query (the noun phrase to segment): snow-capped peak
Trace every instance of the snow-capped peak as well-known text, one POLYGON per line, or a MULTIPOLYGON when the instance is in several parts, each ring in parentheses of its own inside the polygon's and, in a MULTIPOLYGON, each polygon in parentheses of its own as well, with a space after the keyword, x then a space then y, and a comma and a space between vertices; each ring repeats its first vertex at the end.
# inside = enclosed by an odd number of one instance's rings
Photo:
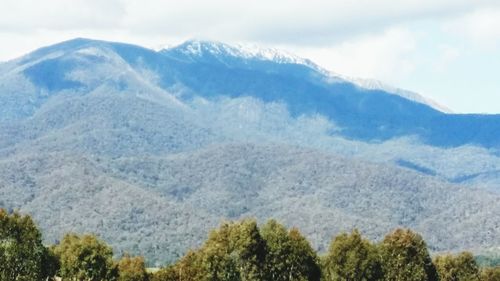
POLYGON ((309 60, 300 57, 286 51, 275 48, 265 48, 252 44, 241 44, 230 45, 215 41, 190 40, 178 46, 165 49, 165 51, 173 50, 175 49, 188 56, 196 56, 200 57, 208 53, 215 56, 225 56, 236 57, 244 59, 253 59, 265 61, 272 61, 277 63, 290 64, 300 64, 315 68, 318 68, 314 63, 309 60))

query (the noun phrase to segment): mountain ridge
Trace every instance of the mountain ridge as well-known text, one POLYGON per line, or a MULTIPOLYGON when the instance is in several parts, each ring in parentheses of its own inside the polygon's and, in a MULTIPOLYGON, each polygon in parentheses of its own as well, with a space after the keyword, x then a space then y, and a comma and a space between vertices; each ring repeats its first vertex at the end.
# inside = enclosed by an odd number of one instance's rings
MULTIPOLYGON (((413 104, 407 98, 399 99, 400 95, 379 90, 359 89, 357 84, 347 81, 331 84, 324 82, 324 74, 312 68, 298 64, 282 65, 268 61, 257 63, 241 62, 237 68, 229 68, 224 64, 211 64, 207 61, 199 60, 188 62, 174 56, 160 56, 155 51, 128 44, 94 41, 98 44, 105 44, 120 56, 133 68, 142 68, 155 73, 158 86, 166 91, 183 89, 187 99, 194 92, 207 98, 213 98, 224 95, 237 98, 243 94, 255 96, 266 101, 284 101, 294 114, 306 114, 317 111, 335 121, 344 128, 344 136, 355 139, 366 140, 384 140, 405 135, 416 135, 432 145, 446 146, 459 146, 470 142, 487 147, 494 147, 498 145, 492 137, 485 136, 482 127, 486 125, 486 130, 493 131, 497 129, 499 115, 471 115, 437 114, 427 108, 413 104), (466 134, 457 128, 463 116, 467 118, 469 124, 465 131, 471 134, 466 134), (442 133, 442 128, 449 130, 442 133), (449 135, 458 136, 450 139, 449 135), (271 87, 265 87, 265 85, 276 85, 271 87), (335 93, 345 93, 340 96, 335 93)), ((69 41, 66 45, 85 44, 86 40, 69 41)))

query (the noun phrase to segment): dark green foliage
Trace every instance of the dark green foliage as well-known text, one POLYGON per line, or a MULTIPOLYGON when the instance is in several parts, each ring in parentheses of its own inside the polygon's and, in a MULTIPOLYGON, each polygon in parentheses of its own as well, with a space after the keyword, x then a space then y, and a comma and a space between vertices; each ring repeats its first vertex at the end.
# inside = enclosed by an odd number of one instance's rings
POLYGON ((291 263, 294 267, 290 276, 289 280, 319 280, 321 275, 319 264, 317 257, 310 244, 305 237, 301 235, 297 228, 293 228, 289 233, 292 249, 292 255, 296 258, 295 263, 291 263))
POLYGON ((269 220, 261 229, 261 234, 267 245, 267 253, 265 267, 266 273, 268 280, 282 281, 297 280, 319 280, 321 275, 317 256, 307 240, 303 237, 297 229, 293 229, 289 231, 282 225, 273 220, 269 220))
POLYGON ((327 255, 323 260, 323 280, 342 281, 363 281, 382 280, 382 276, 381 265, 376 247, 367 240, 363 239, 358 231, 354 230, 351 234, 344 233, 339 235, 334 238, 331 244, 327 255))
POLYGON ((143 256, 133 257, 129 256, 131 255, 125 254, 119 261, 117 266, 119 274, 118 281, 148 281, 148 275, 146 271, 145 262, 143 256))
POLYGON ((436 270, 429 255, 426 244, 420 235, 408 229, 397 229, 385 237, 381 245, 381 252, 384 275, 384 280, 389 281, 436 281, 438 278, 436 270))
POLYGON ((54 251, 53 247, 49 248, 44 248, 44 254, 42 260, 42 276, 47 277, 54 278, 57 274, 60 268, 60 263, 59 258, 54 251))
POLYGON ((80 280, 97 281, 109 281, 116 280, 117 274, 117 269, 113 262, 112 257, 113 253, 110 247, 93 235, 85 235, 79 236, 75 234, 67 234, 63 239, 60 244, 56 246, 54 250, 60 260, 60 276, 64 278, 80 280))
POLYGON ((43 246, 40 232, 29 215, 23 216, 16 212, 9 214, 4 210, 0 208, 0 280, 24 281, 40 280, 49 277, 50 272, 45 271, 45 263, 48 250, 43 246))
POLYGON ((480 279, 479 269, 477 263, 476 263, 472 254, 467 252, 463 252, 455 256, 453 255, 449 255, 439 256, 435 258, 434 263, 439 275, 440 281, 479 281, 480 279))

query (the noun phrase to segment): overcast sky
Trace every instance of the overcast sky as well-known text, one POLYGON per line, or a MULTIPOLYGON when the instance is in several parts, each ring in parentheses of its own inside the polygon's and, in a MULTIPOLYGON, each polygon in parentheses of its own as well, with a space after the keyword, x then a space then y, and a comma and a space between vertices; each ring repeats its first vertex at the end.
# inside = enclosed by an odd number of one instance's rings
POLYGON ((322 0, 318 1, 274 0, 202 0, 198 1, 144 0, 0 0, 0 61, 15 58, 39 47, 76 37, 84 37, 133 43, 152 48, 179 43, 192 38, 214 40, 229 43, 250 43, 281 48, 310 59, 329 70, 348 76, 378 79, 391 85, 415 91, 438 102, 456 112, 477 112, 500 113, 500 0, 322 0))

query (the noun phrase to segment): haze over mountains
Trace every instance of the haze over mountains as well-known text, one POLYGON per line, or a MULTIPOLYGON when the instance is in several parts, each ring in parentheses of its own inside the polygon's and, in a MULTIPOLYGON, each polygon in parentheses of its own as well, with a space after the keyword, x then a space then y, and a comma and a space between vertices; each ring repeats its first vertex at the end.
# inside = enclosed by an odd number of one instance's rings
POLYGON ((189 41, 172 48, 156 51, 133 45, 83 39, 76 39, 40 49, 19 59, 0 64, 0 207, 16 208, 34 215, 50 242, 69 231, 98 233, 119 250, 140 253, 157 262, 171 261, 202 241, 208 229, 222 220, 252 216, 262 220, 273 217, 300 228, 322 250, 335 233, 356 227, 375 240, 396 226, 407 226, 421 232, 434 251, 470 249, 478 251, 500 246, 500 137, 500 115, 445 114, 439 106, 411 92, 345 78, 327 71, 310 61, 276 50, 231 46, 217 42, 189 41))

